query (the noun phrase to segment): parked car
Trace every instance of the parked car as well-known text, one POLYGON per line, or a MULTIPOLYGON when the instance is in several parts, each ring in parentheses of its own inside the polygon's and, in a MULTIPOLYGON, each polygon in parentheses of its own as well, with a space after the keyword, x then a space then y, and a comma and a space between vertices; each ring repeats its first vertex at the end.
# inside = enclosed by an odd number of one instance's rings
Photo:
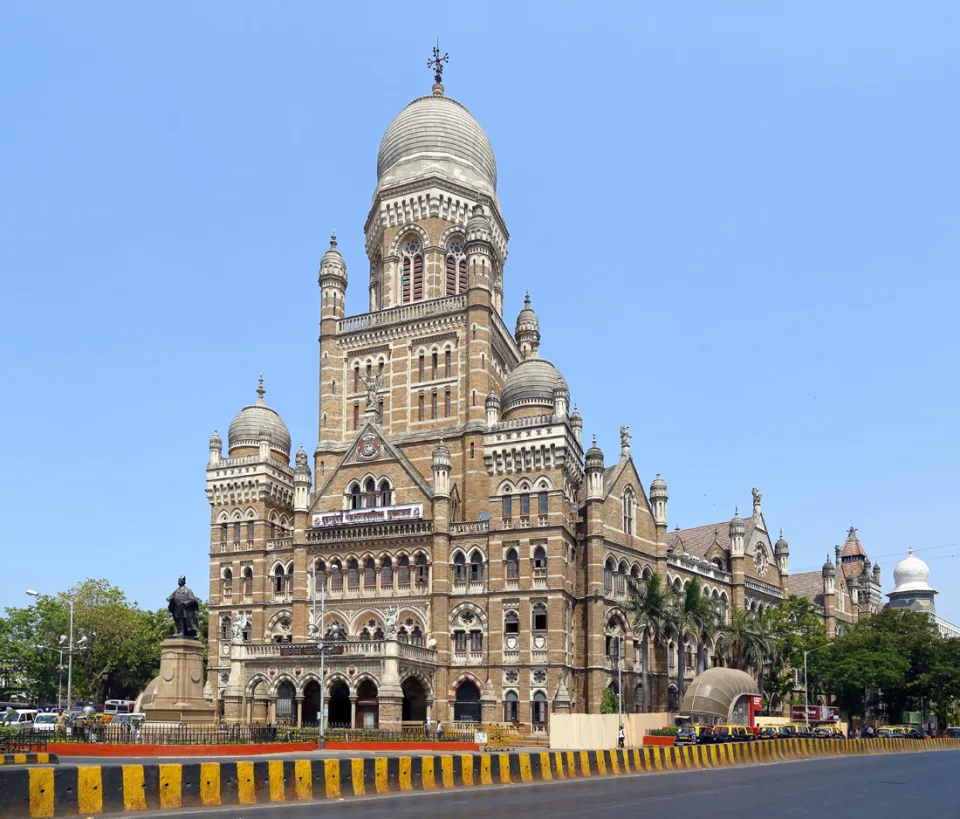
POLYGON ((675 745, 690 745, 697 744, 701 731, 701 726, 691 725, 685 725, 680 727, 675 737, 675 745))
POLYGON ((732 741, 732 737, 728 732, 716 730, 716 726, 711 727, 705 727, 701 730, 699 740, 701 744, 720 744, 732 741))
POLYGON ((6 713, 3 726, 7 728, 17 728, 21 730, 28 730, 32 729, 36 717, 38 713, 36 709, 19 709, 6 713))
POLYGON ((813 730, 813 737, 817 739, 828 739, 841 740, 846 739, 840 730, 830 726, 819 726, 813 730))
POLYGON ((123 713, 116 716, 111 720, 110 725, 119 727, 121 731, 129 729, 134 729, 138 730, 142 728, 146 720, 146 715, 142 713, 123 713))
POLYGON ((956 739, 960 739, 960 728, 954 727, 947 727, 945 734, 947 738, 956 739))
POLYGON ((33 730, 37 732, 52 732, 56 730, 56 725, 57 713, 39 713, 36 717, 33 724, 33 730))
POLYGON ((773 726, 760 727, 757 733, 757 740, 771 740, 780 738, 780 736, 778 728, 773 726))
POLYGON ((713 731, 723 737, 723 741, 745 742, 746 741, 756 741, 757 738, 752 729, 744 725, 720 725, 714 726, 713 731))
POLYGON ((798 731, 796 725, 784 725, 778 727, 778 738, 783 739, 794 739, 798 738, 798 731))

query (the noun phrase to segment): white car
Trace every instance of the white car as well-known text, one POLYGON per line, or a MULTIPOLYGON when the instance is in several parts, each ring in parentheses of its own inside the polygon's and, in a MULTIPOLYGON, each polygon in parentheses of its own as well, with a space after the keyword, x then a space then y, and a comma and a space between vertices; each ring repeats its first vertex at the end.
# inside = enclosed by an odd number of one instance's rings
POLYGON ((17 709, 5 715, 4 727, 10 728, 12 727, 27 731, 31 730, 34 724, 34 721, 38 714, 37 709, 17 709))
POLYGON ((54 713, 41 713, 36 716, 33 725, 33 730, 39 732, 55 732, 57 715, 54 713))

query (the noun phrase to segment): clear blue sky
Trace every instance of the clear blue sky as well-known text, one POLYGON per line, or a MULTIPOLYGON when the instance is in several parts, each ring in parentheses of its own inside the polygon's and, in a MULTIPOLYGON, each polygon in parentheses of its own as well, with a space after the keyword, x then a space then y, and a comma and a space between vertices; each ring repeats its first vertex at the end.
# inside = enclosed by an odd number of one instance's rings
POLYGON ((26 604, 23 587, 56 591, 88 575, 109 577, 143 605, 160 606, 181 572, 205 596, 209 509, 203 490, 208 435, 253 399, 258 371, 265 373, 267 398, 310 452, 316 443, 318 262, 335 227, 349 268, 348 313, 366 310, 362 225, 372 199, 378 143, 389 121, 409 100, 430 90, 426 60, 437 35, 451 55, 445 87, 478 117, 497 151, 502 209, 512 235, 505 279, 509 326, 528 287, 543 325, 542 353, 562 369, 586 421, 612 462, 621 424, 631 425, 634 457, 647 485, 661 471, 670 486, 670 528, 726 520, 761 487, 767 524, 789 538, 793 571, 818 568, 854 522, 889 591, 893 565, 911 544, 930 562, 941 614, 960 623, 960 545, 957 416, 960 6, 873 2, 422 4, 402 7, 364 3, 25 3, 5 5, 0 23, 3 125, 0 129, 0 271, 3 277, 3 464, 0 485, 6 508, 0 606, 26 604))

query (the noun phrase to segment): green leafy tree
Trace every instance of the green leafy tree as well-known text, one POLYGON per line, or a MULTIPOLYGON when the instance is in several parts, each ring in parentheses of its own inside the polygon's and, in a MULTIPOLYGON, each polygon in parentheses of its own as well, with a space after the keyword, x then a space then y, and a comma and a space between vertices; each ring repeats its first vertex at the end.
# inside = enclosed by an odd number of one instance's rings
POLYGON ((603 689, 600 712, 603 714, 614 714, 619 713, 619 704, 617 695, 610 686, 603 689))
MULTIPOLYGON (((75 654, 73 662, 73 692, 75 699, 135 698, 158 671, 160 643, 170 632, 172 621, 167 612, 144 611, 127 599, 122 591, 105 580, 88 579, 57 596, 40 596, 33 605, 8 609, 0 622, 0 669, 15 669, 2 675, 3 694, 8 697, 17 692, 25 700, 36 703, 55 702, 57 689, 59 654, 37 649, 37 645, 60 646, 60 637, 69 635, 69 599, 74 602, 75 640, 85 633, 88 639, 86 649, 75 654)), ((66 694, 66 676, 64 672, 62 689, 66 694)))

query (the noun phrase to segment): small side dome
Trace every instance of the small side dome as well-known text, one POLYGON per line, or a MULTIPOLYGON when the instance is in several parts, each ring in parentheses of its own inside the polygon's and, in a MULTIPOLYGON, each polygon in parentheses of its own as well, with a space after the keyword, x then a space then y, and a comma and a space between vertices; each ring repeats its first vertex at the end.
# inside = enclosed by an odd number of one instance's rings
POLYGON ((433 452, 432 459, 432 465, 435 470, 439 468, 449 470, 451 463, 450 451, 444 442, 441 436, 433 452))
POLYGON ((822 573, 824 577, 835 577, 836 573, 836 570, 828 555, 822 569, 822 573))
POLYGON ((729 534, 731 537, 738 536, 743 536, 745 529, 745 524, 742 518, 739 516, 738 507, 735 507, 735 513, 734 517, 729 524, 729 534))
POLYGON ((490 411, 495 409, 499 411, 501 404, 500 398, 492 390, 487 396, 485 400, 485 410, 490 411))
POLYGON ((588 450, 586 454, 586 466, 588 470, 595 469, 603 469, 604 465, 604 455, 602 451, 597 445, 596 434, 594 434, 592 440, 592 445, 588 450))
POLYGON ((555 366, 547 360, 535 357, 530 357, 521 362, 505 379, 500 398, 504 418, 508 418, 510 412, 524 409, 535 408, 553 412, 554 406, 554 392, 558 389, 568 390, 567 383, 555 366))
POLYGON ((583 421, 582 416, 579 411, 575 404, 574 409, 570 416, 570 420, 572 425, 582 427, 582 423, 583 421))
POLYGON ((319 281, 322 286, 324 278, 330 277, 339 279, 345 288, 347 281, 346 264, 338 249, 337 240, 335 231, 332 231, 330 241, 330 247, 320 260, 319 281))
POLYGON ((310 473, 307 454, 304 449, 301 443, 296 453, 295 460, 295 473, 300 474, 309 475, 310 473))
POLYGON ((222 447, 222 440, 218 433, 216 428, 213 433, 209 439, 209 449, 214 450, 220 451, 222 447))
POLYGON ((276 411, 266 406, 264 400, 263 378, 261 374, 257 391, 258 396, 256 404, 244 407, 231 423, 228 432, 229 455, 233 456, 235 449, 247 447, 258 448, 261 436, 266 437, 272 451, 283 456, 282 460, 289 462, 291 443, 291 437, 285 424, 276 411))
POLYGON ((775 544, 775 554, 789 554, 789 544, 783 536, 783 531, 781 528, 779 538, 775 544))
POLYGON ((662 478, 660 473, 657 473, 655 478, 652 482, 650 488, 650 497, 651 499, 667 497, 667 484, 662 478))

